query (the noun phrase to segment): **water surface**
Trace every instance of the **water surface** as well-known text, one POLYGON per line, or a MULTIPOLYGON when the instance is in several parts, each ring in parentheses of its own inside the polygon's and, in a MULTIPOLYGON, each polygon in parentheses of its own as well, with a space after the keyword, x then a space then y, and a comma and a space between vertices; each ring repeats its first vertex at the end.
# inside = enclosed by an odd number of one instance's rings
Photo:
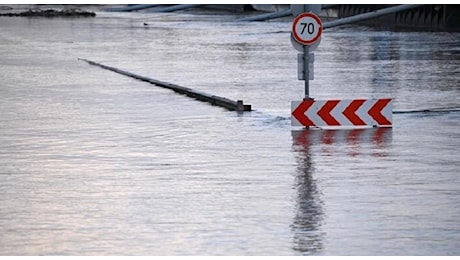
POLYGON ((397 113, 393 115, 394 127, 385 129, 325 130, 307 131, 290 126, 290 101, 303 99, 303 81, 297 80, 297 54, 289 39, 290 22, 232 23, 233 15, 175 13, 171 14, 99 13, 95 19, 0 18, 0 253, 6 255, 460 255, 460 198, 459 177, 460 38, 458 33, 401 32, 377 31, 367 27, 351 26, 326 30, 315 54, 315 79, 311 83, 310 95, 317 99, 340 98, 393 98, 395 112, 440 108, 448 108, 442 112, 397 113), (227 111, 127 77, 89 65, 77 58, 88 59, 129 71, 251 104, 256 111, 242 114, 227 111))

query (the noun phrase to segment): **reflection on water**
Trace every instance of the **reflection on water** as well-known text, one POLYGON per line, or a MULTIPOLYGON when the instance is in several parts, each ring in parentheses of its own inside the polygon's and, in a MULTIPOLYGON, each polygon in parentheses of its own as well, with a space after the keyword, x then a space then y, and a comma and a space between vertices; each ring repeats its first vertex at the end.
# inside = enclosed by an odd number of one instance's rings
POLYGON ((367 152, 372 151, 371 157, 384 157, 388 155, 386 150, 392 141, 392 128, 362 128, 364 129, 316 130, 305 129, 292 131, 293 146, 293 150, 296 154, 297 168, 294 187, 297 193, 296 202, 296 213, 291 227, 294 238, 294 249, 304 254, 317 254, 323 252, 323 241, 325 234, 322 228, 322 223, 325 215, 323 207, 325 202, 321 199, 321 190, 318 186, 315 176, 316 175, 313 155, 317 150, 320 146, 321 156, 338 156, 334 152, 334 147, 347 147, 348 151, 345 154, 350 157, 355 157, 367 152))
POLYGON ((392 127, 376 127, 374 128, 343 129, 329 129, 315 130, 305 129, 292 131, 292 136, 295 144, 305 146, 309 145, 328 144, 342 144, 357 145, 371 143, 378 146, 381 145, 391 143, 392 139, 392 127))
MULTIPOLYGON (((323 219, 323 214, 322 203, 314 177, 314 167, 309 142, 304 142, 304 137, 313 131, 304 130, 301 139, 294 137, 293 149, 296 153, 297 169, 295 179, 294 188, 297 192, 296 203, 296 212, 291 229, 292 228, 294 239, 294 249, 303 253, 311 254, 315 254, 322 251, 323 247, 322 242, 323 236, 321 228, 321 223, 323 219)), ((293 132, 293 136, 297 133, 293 132)))

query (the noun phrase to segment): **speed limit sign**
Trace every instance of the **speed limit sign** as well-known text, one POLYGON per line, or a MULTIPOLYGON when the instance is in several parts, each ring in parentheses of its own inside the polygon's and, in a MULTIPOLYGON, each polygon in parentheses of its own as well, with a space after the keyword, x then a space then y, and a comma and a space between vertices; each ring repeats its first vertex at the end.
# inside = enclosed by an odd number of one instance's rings
POLYGON ((312 45, 320 39, 322 32, 322 23, 319 17, 312 13, 300 13, 294 20, 292 24, 292 34, 295 40, 299 43, 303 45, 312 45))

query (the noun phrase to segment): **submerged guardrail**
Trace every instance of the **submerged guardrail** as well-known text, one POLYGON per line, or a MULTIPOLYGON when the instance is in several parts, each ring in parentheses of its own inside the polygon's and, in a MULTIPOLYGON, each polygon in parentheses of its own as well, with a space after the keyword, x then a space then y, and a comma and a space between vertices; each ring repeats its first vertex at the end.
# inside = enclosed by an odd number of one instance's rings
POLYGON ((177 93, 179 93, 198 100, 209 103, 213 105, 222 107, 227 109, 231 111, 243 112, 252 110, 251 105, 245 104, 240 100, 235 101, 227 98, 214 95, 192 89, 167 82, 162 81, 146 77, 139 75, 126 71, 113 67, 98 63, 90 60, 82 59, 78 58, 78 60, 84 61, 91 65, 99 66, 100 67, 120 74, 153 84, 157 86, 172 90, 177 93))

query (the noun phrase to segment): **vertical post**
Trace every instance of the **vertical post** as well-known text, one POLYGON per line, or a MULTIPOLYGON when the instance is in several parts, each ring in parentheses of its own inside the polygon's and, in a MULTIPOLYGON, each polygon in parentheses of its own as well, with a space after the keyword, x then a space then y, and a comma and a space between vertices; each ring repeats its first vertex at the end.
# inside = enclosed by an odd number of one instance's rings
POLYGON ((303 72, 305 84, 305 95, 304 100, 310 99, 309 98, 309 73, 309 47, 308 45, 304 45, 303 48, 303 56, 304 68, 303 72))
POLYGON ((244 109, 244 105, 242 100, 237 100, 237 105, 236 110, 237 112, 241 112, 245 111, 244 109))
POLYGON ((443 6, 443 22, 442 29, 445 30, 447 29, 447 7, 445 3, 443 6))

